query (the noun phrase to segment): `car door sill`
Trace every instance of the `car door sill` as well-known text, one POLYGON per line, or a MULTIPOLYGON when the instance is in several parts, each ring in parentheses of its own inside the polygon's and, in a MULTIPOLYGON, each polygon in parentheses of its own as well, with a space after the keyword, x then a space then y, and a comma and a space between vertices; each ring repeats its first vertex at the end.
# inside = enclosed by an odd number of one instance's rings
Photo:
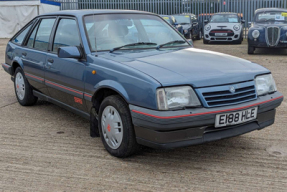
POLYGON ((84 112, 80 110, 70 106, 64 103, 52 98, 41 93, 37 91, 33 90, 33 92, 34 96, 35 96, 43 100, 50 102, 63 108, 74 113, 83 117, 89 120, 90 118, 90 114, 84 112))

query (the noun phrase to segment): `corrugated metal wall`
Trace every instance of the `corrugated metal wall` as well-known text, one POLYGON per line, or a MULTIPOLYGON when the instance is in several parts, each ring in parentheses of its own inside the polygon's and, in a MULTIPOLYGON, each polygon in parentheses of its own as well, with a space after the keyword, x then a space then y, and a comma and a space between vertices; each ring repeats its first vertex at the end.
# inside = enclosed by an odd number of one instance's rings
MULTIPOLYGON (((61 3, 61 10, 74 9, 123 9, 140 10, 157 13, 158 14, 170 14, 189 13, 208 15, 209 13, 224 12, 231 12, 242 13, 243 17, 246 21, 245 26, 247 32, 248 28, 248 22, 253 21, 253 15, 255 10, 261 8, 273 7, 286 8, 287 6, 287 0, 53 0, 61 3)), ((200 19, 204 20, 206 16, 205 16, 200 19)))

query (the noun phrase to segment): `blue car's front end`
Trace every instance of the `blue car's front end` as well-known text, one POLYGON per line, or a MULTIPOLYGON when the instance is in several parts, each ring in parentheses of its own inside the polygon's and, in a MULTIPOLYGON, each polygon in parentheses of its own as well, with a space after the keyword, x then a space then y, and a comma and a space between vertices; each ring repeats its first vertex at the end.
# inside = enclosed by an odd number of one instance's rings
POLYGON ((169 50, 159 52, 154 51, 139 53, 124 53, 117 55, 119 60, 123 56, 132 60, 122 63, 149 75, 159 82, 161 86, 152 92, 147 90, 150 99, 154 100, 156 105, 151 107, 129 104, 136 137, 138 143, 155 148, 172 148, 198 144, 206 142, 239 135, 256 130, 262 129, 274 123, 275 117, 275 108, 279 106, 283 99, 283 95, 276 90, 276 86, 270 71, 254 63, 241 59, 218 53, 191 48, 187 49, 169 50), (177 57, 177 63, 173 62, 177 57), (199 59, 205 56, 205 59, 199 59), (267 88, 271 90, 263 90, 267 88))
POLYGON ((248 45, 256 48, 287 48, 287 26, 269 25, 268 26, 256 25, 249 29, 248 38, 248 45))

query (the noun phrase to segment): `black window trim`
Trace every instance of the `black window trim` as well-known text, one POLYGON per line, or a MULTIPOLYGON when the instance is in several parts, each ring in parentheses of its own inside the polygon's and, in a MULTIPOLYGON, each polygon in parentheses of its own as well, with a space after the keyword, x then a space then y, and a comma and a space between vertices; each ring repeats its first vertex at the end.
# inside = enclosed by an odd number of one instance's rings
POLYGON ((25 41, 25 40, 27 36, 31 30, 32 27, 33 29, 35 19, 34 19, 29 22, 12 37, 9 41, 10 42, 16 45, 21 46, 22 46, 25 41), (28 28, 31 24, 31 27, 28 31, 24 37, 24 38, 21 44, 14 42, 13 41, 19 34, 20 36, 20 32, 21 33, 28 28))
MULTIPOLYGON (((38 21, 37 20, 36 25, 35 23, 31 32, 31 28, 29 32, 29 38, 30 36, 33 31, 36 26, 37 28, 37 24, 39 24, 40 27, 40 25, 42 20, 45 19, 53 19, 53 18, 55 19, 54 24, 52 28, 51 33, 49 39, 48 45, 48 49, 45 50, 42 50, 34 48, 34 44, 33 42, 33 47, 31 48, 32 47, 27 47, 27 43, 28 39, 27 37, 25 43, 22 47, 29 49, 34 50, 45 52, 50 52, 47 50, 49 49, 51 34, 52 34, 52 30, 54 29, 58 16, 52 16, 54 15, 50 16, 45 16, 37 17, 38 21)), ((36 34, 36 36, 39 28, 39 27, 38 28, 36 34)), ((35 39, 34 40, 35 42, 35 39)))
POLYGON ((86 56, 85 51, 83 47, 83 42, 82 40, 78 22, 77 17, 73 16, 65 16, 62 15, 58 16, 58 17, 51 33, 50 39, 49 52, 51 54, 53 54, 58 55, 56 54, 58 53, 53 51, 53 46, 56 33, 57 29, 61 19, 72 19, 76 21, 77 29, 78 29, 78 33, 80 41, 80 47, 77 46, 80 50, 82 53, 83 57, 82 59, 86 60, 86 56))

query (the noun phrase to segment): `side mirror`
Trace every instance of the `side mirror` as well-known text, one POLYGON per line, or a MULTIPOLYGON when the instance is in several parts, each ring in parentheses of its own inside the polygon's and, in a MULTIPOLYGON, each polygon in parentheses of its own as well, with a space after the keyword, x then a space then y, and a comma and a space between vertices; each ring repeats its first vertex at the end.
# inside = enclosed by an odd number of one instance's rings
POLYGON ((179 25, 176 21, 174 24, 175 26, 179 25))
POLYGON ((204 20, 204 22, 206 25, 209 21, 210 20, 204 20))
POLYGON ((82 58, 82 55, 78 48, 79 47, 75 47, 71 46, 72 47, 62 47, 58 48, 58 57, 61 58, 73 58, 78 59, 82 58))
POLYGON ((241 23, 245 23, 245 20, 241 20, 241 23))
POLYGON ((248 22, 248 27, 250 28, 252 23, 250 22, 248 22))

